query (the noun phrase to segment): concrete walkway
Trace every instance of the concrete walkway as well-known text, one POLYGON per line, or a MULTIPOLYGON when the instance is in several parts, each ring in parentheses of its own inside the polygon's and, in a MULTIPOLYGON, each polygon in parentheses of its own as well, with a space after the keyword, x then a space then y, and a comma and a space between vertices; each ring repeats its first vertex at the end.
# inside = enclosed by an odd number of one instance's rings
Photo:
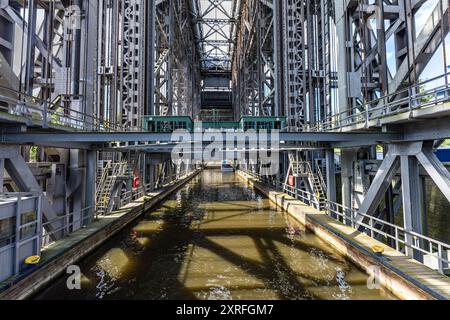
POLYGON ((41 253, 41 261, 38 268, 28 272, 9 279, 0 284, 0 300, 8 300, 25 299, 29 297, 59 276, 71 265, 75 263, 97 248, 99 246, 160 202, 198 175, 201 170, 198 170, 178 181, 173 183, 128 204, 107 216, 99 216, 97 220, 85 227, 72 233, 66 237, 51 244, 43 249, 41 253))

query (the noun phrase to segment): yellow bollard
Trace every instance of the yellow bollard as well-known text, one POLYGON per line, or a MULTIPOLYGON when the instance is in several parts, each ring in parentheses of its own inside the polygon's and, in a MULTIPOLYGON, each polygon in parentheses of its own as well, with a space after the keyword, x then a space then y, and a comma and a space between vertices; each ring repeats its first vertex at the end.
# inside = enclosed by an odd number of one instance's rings
POLYGON ((24 262, 25 264, 30 265, 37 265, 40 261, 41 257, 36 255, 37 256, 31 256, 25 259, 24 262))
POLYGON ((382 255, 384 252, 384 248, 381 246, 376 245, 372 247, 372 249, 373 253, 374 253, 378 256, 382 256, 382 255))

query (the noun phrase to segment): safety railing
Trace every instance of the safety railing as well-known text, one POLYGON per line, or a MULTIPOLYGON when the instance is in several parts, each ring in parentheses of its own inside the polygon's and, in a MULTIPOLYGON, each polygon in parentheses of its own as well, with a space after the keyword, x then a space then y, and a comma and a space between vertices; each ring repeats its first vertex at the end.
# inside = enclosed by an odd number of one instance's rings
POLYGON ((0 240, 0 260, 2 263, 0 275, 0 282, 12 276, 18 275, 23 268, 21 258, 25 253, 30 255, 38 253, 40 249, 40 229, 42 228, 41 201, 41 195, 37 192, 18 192, 16 193, 0 193, 0 212, 4 215, 3 219, 8 219, 11 226, 4 230, 6 234, 0 240))
POLYGON ((145 196, 147 194, 146 193, 143 188, 139 188, 127 191, 121 193, 120 202, 120 207, 122 207, 132 202, 145 196))
POLYGON ((364 104, 336 114, 310 125, 305 126, 305 130, 313 132, 320 132, 341 129, 345 127, 357 125, 363 125, 367 128, 371 127, 371 122, 379 120, 388 117, 417 110, 426 108, 450 101, 450 87, 448 83, 450 79, 450 72, 419 83, 404 89, 399 90, 395 92, 364 104), (425 88, 430 85, 436 82, 445 84, 439 84, 429 89, 425 88))
POLYGON ((0 195, 0 201, 15 201, 19 198, 17 197, 24 198, 37 198, 38 196, 36 192, 1 192, 0 195))
MULTIPOLYGON (((139 199, 147 195, 156 189, 153 184, 146 184, 141 187, 126 191, 121 193, 120 202, 120 206, 122 207, 131 202, 139 199)), ((175 174, 171 175, 172 179, 167 181, 163 184, 159 185, 158 189, 164 188, 174 183, 179 180, 185 179, 196 170, 195 169, 190 171, 188 170, 184 171, 180 174, 175 174)))
POLYGON ((450 263, 448 255, 450 251, 450 245, 406 229, 376 217, 362 213, 356 210, 345 207, 337 203, 327 201, 327 210, 329 215, 346 224, 355 229, 364 229, 369 236, 375 239, 384 238, 386 242, 393 243, 393 248, 408 255, 413 256, 417 253, 420 255, 430 255, 436 258, 438 267, 437 268, 440 273, 444 274, 445 269, 448 269, 450 263))
POLYGON ((282 183, 281 186, 282 186, 282 190, 287 194, 317 209, 321 208, 320 207, 320 200, 318 196, 316 195, 289 185, 282 183))
POLYGON ((94 207, 88 207, 77 211, 59 216, 53 219, 47 220, 42 224, 41 238, 41 242, 44 247, 54 242, 54 239, 60 239, 65 237, 69 235, 74 229, 78 229, 86 226, 93 222, 97 217, 94 207), (58 226, 55 228, 54 226, 58 226))
MULTIPOLYGON (((412 257, 422 263, 423 255, 429 255, 436 260, 436 270, 442 274, 450 268, 449 253, 450 255, 450 245, 396 225, 388 222, 376 217, 362 213, 355 209, 349 208, 334 202, 326 200, 326 207, 325 211, 327 215, 357 230, 363 231, 369 236, 377 240, 384 240, 385 243, 400 252, 412 257)), ((282 191, 296 199, 317 209, 319 208, 319 201, 318 196, 292 186, 287 185, 279 181, 275 182, 268 177, 264 177, 250 171, 243 169, 239 169, 244 173, 262 183, 282 191)))

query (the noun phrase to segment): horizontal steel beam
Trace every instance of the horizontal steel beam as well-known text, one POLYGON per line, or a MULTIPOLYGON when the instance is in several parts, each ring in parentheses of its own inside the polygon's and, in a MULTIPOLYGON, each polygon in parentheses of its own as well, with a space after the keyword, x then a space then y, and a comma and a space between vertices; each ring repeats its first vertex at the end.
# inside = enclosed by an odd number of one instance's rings
POLYGON ((419 121, 412 123, 407 123, 403 126, 404 128, 404 139, 407 141, 437 140, 450 138, 450 118, 446 117, 436 118, 424 119, 424 121, 419 121))

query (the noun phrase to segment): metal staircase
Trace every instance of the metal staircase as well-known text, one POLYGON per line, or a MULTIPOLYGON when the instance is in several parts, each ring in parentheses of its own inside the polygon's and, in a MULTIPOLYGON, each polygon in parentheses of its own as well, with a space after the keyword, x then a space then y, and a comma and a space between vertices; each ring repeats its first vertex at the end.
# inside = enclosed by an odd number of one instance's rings
POLYGON ((305 161, 296 159, 293 154, 289 153, 289 160, 291 165, 292 173, 294 177, 301 177, 307 179, 318 202, 318 209, 322 210, 326 210, 326 202, 327 198, 326 193, 327 187, 323 176, 322 171, 318 165, 315 173, 313 170, 310 162, 305 161))
POLYGON ((309 179, 311 180, 313 187, 314 193, 316 196, 318 200, 319 204, 319 208, 320 210, 324 210, 327 208, 326 204, 327 196, 326 198, 326 193, 323 187, 323 184, 319 176, 320 175, 315 174, 311 172, 309 175, 309 179))
POLYGON ((100 191, 103 187, 104 185, 109 172, 109 170, 111 167, 111 161, 105 161, 101 160, 97 162, 96 186, 96 200, 98 203, 98 195, 100 191))
POLYGON ((96 210, 98 214, 104 214, 108 213, 112 196, 118 177, 125 175, 127 168, 128 164, 125 162, 118 163, 114 163, 103 168, 102 180, 103 178, 102 185, 99 184, 96 195, 96 210))
POLYGON ((315 163, 314 172, 318 177, 320 180, 323 190, 327 191, 327 179, 326 181, 327 174, 327 170, 326 165, 321 165, 317 163, 315 163))

